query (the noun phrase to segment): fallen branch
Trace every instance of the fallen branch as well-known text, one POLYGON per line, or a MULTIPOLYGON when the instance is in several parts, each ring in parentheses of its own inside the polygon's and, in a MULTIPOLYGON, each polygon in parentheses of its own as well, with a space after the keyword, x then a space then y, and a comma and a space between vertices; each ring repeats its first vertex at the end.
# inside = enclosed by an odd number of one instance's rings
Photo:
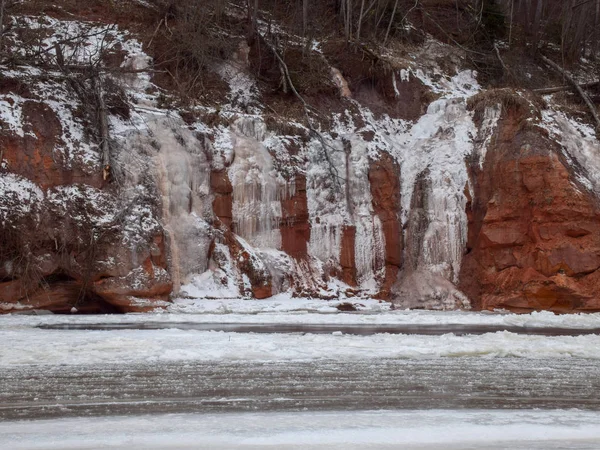
POLYGON ((588 107, 590 111, 596 122, 596 127, 598 132, 600 132, 600 118, 593 103, 591 101, 589 97, 583 90, 581 86, 561 67, 557 64, 546 57, 540 54, 542 61, 543 61, 554 70, 563 76, 577 91, 584 101, 588 107))
MULTIPOLYGON (((574 85, 565 85, 564 86, 560 86, 545 88, 535 89, 532 91, 541 95, 550 94, 564 91, 574 89, 574 85)), ((578 85, 582 88, 590 88, 595 86, 600 85, 600 81, 593 82, 585 83, 578 85)))

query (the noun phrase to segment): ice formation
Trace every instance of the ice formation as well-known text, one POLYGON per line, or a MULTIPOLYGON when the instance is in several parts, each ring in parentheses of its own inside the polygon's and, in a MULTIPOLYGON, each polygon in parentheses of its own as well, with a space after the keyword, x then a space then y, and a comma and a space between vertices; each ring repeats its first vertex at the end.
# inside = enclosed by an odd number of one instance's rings
MULTIPOLYGON (((419 306, 419 302, 429 301, 431 307, 451 308, 465 305, 467 300, 452 286, 457 280, 466 237, 465 190, 468 181, 464 159, 472 150, 476 130, 466 106, 466 98, 479 88, 472 72, 462 72, 435 85, 443 97, 429 105, 427 113, 414 124, 386 117, 376 120, 368 110, 360 108, 366 123, 365 128, 375 132, 375 142, 365 141, 348 113, 335 119, 334 136, 325 132, 320 139, 313 138, 305 148, 308 210, 311 228, 307 262, 297 261, 281 252, 280 221, 282 217, 281 201, 294 195, 294 184, 284 178, 275 166, 273 152, 275 138, 260 116, 252 84, 241 68, 231 65, 221 69, 231 85, 231 109, 241 111, 230 125, 213 131, 213 167, 226 169, 233 189, 232 200, 233 230, 258 265, 272 277, 274 292, 291 287, 288 282, 290 276, 300 279, 314 277, 323 271, 336 273, 340 268, 343 235, 350 228, 354 238, 355 281, 361 292, 372 295, 377 292, 385 255, 385 240, 380 219, 373 211, 368 174, 370 161, 381 151, 386 151, 395 157, 401 167, 401 217, 408 236, 405 245, 405 267, 400 282, 403 301, 411 300, 410 306, 419 306), (420 205, 421 229, 415 231, 410 219, 415 202, 420 205), (427 178, 415 195, 415 188, 421 175, 427 178)), ((211 197, 208 179, 211 168, 197 139, 178 122, 153 119, 148 127, 160 147, 157 157, 163 205, 163 222, 170 237, 172 273, 176 286, 194 280, 183 289, 186 295, 196 294, 221 279, 239 279, 240 294, 248 290, 248 280, 234 268, 237 264, 230 260, 228 269, 209 265, 208 249, 214 236, 209 227, 211 197), (224 269, 225 278, 217 274, 224 269)), ((401 73, 397 82, 409 81, 409 73, 401 73)), ((212 287, 207 292, 218 292, 220 288, 212 287)), ((286 153, 278 147, 276 156, 286 153)))
MULTIPOLYGON (((121 210, 126 210, 122 244, 132 252, 145 241, 139 237, 164 233, 174 294, 186 297, 226 297, 266 295, 281 293, 333 297, 347 293, 364 297, 379 294, 386 275, 387 230, 375 210, 370 173, 373 164, 386 153, 393 161, 399 188, 396 214, 402 259, 392 297, 401 306, 445 309, 468 306, 468 300, 456 288, 467 239, 466 194, 471 189, 465 159, 474 155, 482 168, 502 111, 500 106, 486 108, 478 129, 466 100, 480 91, 475 72, 468 70, 446 74, 435 61, 447 47, 432 40, 387 75, 390 99, 399 102, 408 82, 422 87, 433 98, 419 118, 411 121, 378 114, 352 98, 350 89, 340 70, 329 66, 329 72, 348 110, 332 114, 331 124, 309 130, 306 124, 288 120, 280 130, 270 125, 267 105, 261 104, 261 89, 248 69, 250 48, 241 44, 235 58, 216 67, 216 71, 230 87, 220 108, 193 105, 198 115, 184 121, 178 110, 169 110, 158 98, 166 93, 153 84, 151 74, 143 72, 152 62, 140 43, 124 31, 107 29, 111 44, 122 50, 124 73, 111 75, 127 95, 132 112, 127 119, 111 114, 109 126, 115 145, 112 156, 119 174, 119 195, 104 199, 102 189, 73 190, 61 187, 46 193, 23 178, 9 173, 8 162, 0 161, 1 220, 6 220, 9 205, 13 205, 11 214, 29 214, 39 202, 67 203, 76 194, 94 204, 104 203, 113 205, 92 218, 98 227, 111 223, 121 210), (222 203, 231 209, 230 223, 221 222, 213 210, 216 195, 213 175, 222 175, 227 197, 222 203), (294 221, 304 221, 307 230, 282 231, 294 221), (284 205, 291 198, 295 202, 292 213, 284 205), (297 246, 294 256, 284 249, 297 246)), ((64 132, 54 151, 67 168, 80 167, 86 174, 99 170, 99 146, 91 142, 69 104, 72 99, 67 91, 42 81, 33 88, 58 117, 64 132)), ((592 130, 555 111, 544 111, 541 123, 563 147, 565 157, 577 162, 581 184, 600 193, 599 147, 592 130)), ((0 116, 5 130, 21 138, 27 137, 25 99, 12 93, 0 96, 0 116)), ((100 25, 51 19, 43 23, 36 18, 22 17, 21 25, 53 29, 41 44, 49 49, 65 35, 102 30, 100 25)), ((63 57, 77 61, 93 59, 102 41, 92 37, 87 46, 65 47, 63 57)), ((11 75, 18 76, 38 69, 26 67, 11 75)), ((460 67, 453 54, 448 61, 460 67)))
POLYGON ((279 221, 282 215, 280 202, 282 193, 286 193, 281 180, 274 169, 272 158, 268 151, 262 143, 266 138, 266 126, 262 120, 254 118, 240 118, 231 126, 232 143, 234 151, 234 159, 228 171, 233 189, 233 216, 234 232, 243 238, 255 247, 279 249, 281 245, 281 235, 279 231, 279 221))
POLYGON ((210 189, 210 166, 201 143, 191 132, 185 128, 180 120, 159 119, 149 124, 150 135, 158 144, 159 150, 155 158, 158 172, 158 184, 160 189, 163 209, 163 225, 170 239, 172 277, 177 291, 182 282, 187 282, 186 276, 192 273, 202 273, 208 269, 208 250, 211 242, 210 227, 208 221, 212 216, 210 189))

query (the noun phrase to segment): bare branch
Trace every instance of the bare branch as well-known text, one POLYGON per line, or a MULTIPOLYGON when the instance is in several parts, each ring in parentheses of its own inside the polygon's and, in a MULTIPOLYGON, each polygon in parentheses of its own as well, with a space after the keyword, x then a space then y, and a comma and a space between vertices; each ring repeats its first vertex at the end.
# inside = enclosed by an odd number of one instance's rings
POLYGON ((335 184, 338 190, 341 189, 340 180, 344 180, 339 174, 338 170, 333 163, 327 150, 328 148, 332 148, 325 140, 321 133, 313 125, 310 115, 310 111, 315 109, 309 105, 296 89, 290 76, 288 66, 280 55, 276 48, 263 38, 263 40, 278 61, 281 69, 287 80, 287 84, 294 95, 301 103, 303 106, 306 122, 311 135, 317 138, 320 142, 323 148, 323 153, 335 184))
POLYGON ((513 77, 512 71, 510 69, 505 63, 501 56, 499 48, 496 42, 494 44, 494 48, 496 55, 502 66, 503 70, 505 74, 511 76, 509 77, 513 77))

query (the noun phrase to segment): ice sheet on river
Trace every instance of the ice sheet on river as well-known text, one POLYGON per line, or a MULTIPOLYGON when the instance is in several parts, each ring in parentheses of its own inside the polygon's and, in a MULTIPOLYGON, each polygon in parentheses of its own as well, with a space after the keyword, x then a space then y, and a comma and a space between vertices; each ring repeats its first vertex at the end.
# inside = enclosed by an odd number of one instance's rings
POLYGON ((14 450, 33 449, 87 449, 98 448, 121 449, 249 449, 264 448, 291 449, 387 449, 396 448, 411 449, 545 449, 596 449, 600 447, 600 412, 564 411, 479 411, 434 410, 430 411, 388 411, 198 414, 64 419, 0 423, 0 446, 14 450))
POLYGON ((600 313, 559 315, 549 312, 536 312, 529 314, 513 314, 502 312, 434 311, 418 310, 390 310, 390 303, 376 300, 355 298, 326 301, 314 299, 291 298, 286 295, 279 295, 270 299, 262 300, 240 299, 206 300, 177 300, 164 312, 118 315, 45 315, 35 316, 14 314, 0 317, 0 331, 8 327, 23 326, 29 327, 43 324, 84 323, 90 324, 101 323, 140 323, 155 322, 238 323, 335 324, 398 324, 421 325, 443 325, 447 324, 577 328, 600 328, 600 313), (337 307, 343 304, 350 304, 357 308, 356 312, 342 312, 337 307))
POLYGON ((369 336, 346 335, 339 332, 328 334, 276 334, 236 333, 171 329, 153 330, 122 330, 100 331, 72 330, 50 330, 27 328, 14 328, 0 331, 0 340, 11 345, 0 346, 0 368, 22 365, 53 365, 126 364, 137 362, 235 361, 314 360, 361 360, 378 358, 500 357, 546 358, 568 358, 572 357, 600 359, 600 335, 554 337, 523 335, 506 332, 459 336, 452 334, 437 336, 391 334, 377 334, 369 336))

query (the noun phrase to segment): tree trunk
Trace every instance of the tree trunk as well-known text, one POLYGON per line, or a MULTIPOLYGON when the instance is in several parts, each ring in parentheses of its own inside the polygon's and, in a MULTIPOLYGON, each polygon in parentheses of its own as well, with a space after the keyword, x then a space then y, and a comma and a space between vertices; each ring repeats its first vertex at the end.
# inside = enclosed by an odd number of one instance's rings
POLYGON ((595 11, 594 29, 595 35, 593 38, 593 46, 592 53, 594 58, 597 58, 599 56, 600 44, 600 0, 596 0, 595 11))
POLYGON ((364 10, 365 2, 365 0, 361 0, 361 5, 359 17, 357 27, 356 35, 356 39, 359 40, 360 38, 361 27, 364 10))
POLYGON ((99 76, 92 78, 93 88, 94 88, 97 101, 98 124, 101 143, 102 156, 103 178, 105 181, 109 178, 111 169, 110 150, 110 138, 108 120, 108 112, 104 97, 104 91, 100 77, 99 76))
POLYGON ((532 11, 531 0, 525 0, 524 5, 525 10, 525 14, 527 21, 527 22, 530 26, 532 24, 531 9, 532 11))
POLYGON ((2 50, 3 35, 4 29, 3 23, 4 19, 4 15, 6 4, 6 0, 1 0, 0 7, 0 53, 2 50))
POLYGON ((346 38, 349 39, 352 37, 352 0, 346 0, 346 11, 345 28, 346 38))
POLYGON ((561 38, 561 53, 564 65, 565 56, 567 52, 567 46, 569 31, 571 27, 572 18, 573 14, 573 0, 569 0, 568 3, 566 1, 563 7, 563 12, 561 38))
POLYGON ((543 0, 537 0, 536 8, 533 26, 533 51, 537 53, 537 50, 540 38, 541 22, 542 18, 543 6, 543 0))
POLYGON ((385 37, 383 43, 384 48, 388 39, 392 24, 393 24, 397 7, 398 3, 398 0, 395 0, 394 9, 393 7, 392 15, 389 22, 385 37))
POLYGON ((346 11, 346 0, 341 0, 340 3, 340 15, 342 22, 344 25, 344 31, 345 33, 345 29, 346 11))
POLYGON ((569 37, 570 45, 568 55, 571 61, 575 61, 580 57, 585 37, 585 32, 586 28, 585 24, 587 20, 587 17, 585 8, 578 8, 577 15, 573 14, 574 21, 573 24, 573 32, 569 37))
MULTIPOLYGON (((365 17, 377 2, 377 0, 372 0, 370 4, 368 5, 366 9, 364 9, 364 0, 362 0, 361 6, 361 10, 360 15, 358 21, 358 27, 357 32, 356 39, 359 40, 363 22, 365 17)), ((377 12, 376 10, 374 15, 375 17, 377 16, 377 12)))
POLYGON ((303 21, 303 35, 305 38, 307 34, 308 16, 308 0, 303 0, 303 7, 302 11, 303 21))
POLYGON ((257 31, 257 18, 258 4, 258 0, 247 0, 246 5, 247 3, 247 19, 253 31, 257 31))
POLYGON ((515 0, 511 0, 510 15, 509 35, 508 43, 508 47, 510 50, 512 36, 513 20, 514 4, 515 0))

